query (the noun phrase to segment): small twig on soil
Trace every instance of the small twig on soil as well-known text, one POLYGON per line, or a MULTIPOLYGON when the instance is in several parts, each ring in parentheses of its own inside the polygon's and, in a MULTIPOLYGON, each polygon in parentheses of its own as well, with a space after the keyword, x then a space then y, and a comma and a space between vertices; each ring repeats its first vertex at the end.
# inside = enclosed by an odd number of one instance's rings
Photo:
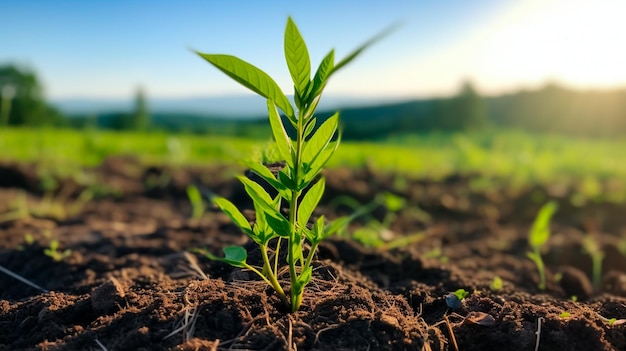
POLYGON ((210 279, 208 277, 202 270, 199 266, 198 262, 196 257, 187 252, 184 252, 184 255, 189 264, 190 268, 195 272, 196 272, 198 277, 206 280, 210 279))
POLYGON ((26 279, 7 269, 0 265, 0 271, 22 282, 23 283, 28 285, 44 293, 50 292, 47 290, 42 288, 34 283, 31 282, 26 279))
POLYGON ((108 350, 96 337, 95 341, 98 345, 103 351, 108 351, 108 350))
POLYGON ((164 337, 163 340, 170 338, 172 336, 182 332, 183 342, 188 341, 192 339, 195 332, 195 328, 197 319, 199 315, 197 305, 193 304, 185 298, 187 304, 184 308, 184 314, 182 322, 182 325, 164 337))
POLYGON ((318 343, 319 343, 319 337, 321 334, 321 333, 326 331, 331 330, 338 328, 342 326, 342 324, 335 324, 319 330, 316 334, 314 342, 314 345, 318 343))
POLYGON ((291 318, 292 317, 288 316, 288 321, 289 325, 288 332, 287 340, 288 348, 289 351, 292 351, 292 344, 294 347, 293 343, 293 340, 292 335, 293 337, 292 330, 292 323, 291 318))
POLYGON ((535 351, 538 351, 540 342, 541 330, 542 321, 543 322, 546 320, 542 317, 539 317, 538 320, 538 327, 536 332, 534 333, 537 335, 536 342, 535 351))
POLYGON ((448 315, 444 315, 445 322, 451 339, 453 345, 456 351, 459 351, 458 345, 453 331, 452 326, 447 316, 448 315))

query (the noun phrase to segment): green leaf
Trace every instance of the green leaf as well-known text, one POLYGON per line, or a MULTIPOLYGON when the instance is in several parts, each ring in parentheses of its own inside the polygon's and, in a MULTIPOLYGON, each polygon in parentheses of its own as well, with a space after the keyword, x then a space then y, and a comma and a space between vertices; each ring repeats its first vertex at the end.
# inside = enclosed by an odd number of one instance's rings
POLYGON ((289 245, 290 247, 293 259, 294 262, 303 259, 303 255, 301 241, 301 237, 300 233, 296 231, 294 237, 294 242, 297 244, 293 245, 289 245))
POLYGON ((287 63, 296 91, 296 95, 305 91, 307 85, 310 79, 310 70, 311 72, 309 53, 306 44, 293 20, 289 16, 287 23, 284 41, 284 50, 287 63))
POLYGON ((228 246, 223 249, 223 250, 225 254, 225 259, 229 261, 244 263, 246 263, 247 257, 247 252, 243 247, 239 246, 228 246))
POLYGON ((270 184, 276 190, 283 195, 287 194, 287 187, 276 179, 272 172, 264 165, 259 163, 253 162, 247 162, 246 164, 251 171, 255 173, 270 184))
POLYGON ((247 252, 243 247, 239 246, 227 246, 223 250, 225 257, 216 256, 205 250, 193 250, 203 254, 211 260, 224 262, 229 264, 232 266, 240 268, 245 268, 247 265, 246 261, 247 259, 247 252))
POLYGON ((308 120, 306 125, 305 128, 304 134, 304 138, 308 138, 309 135, 314 131, 316 126, 317 120, 315 117, 312 117, 312 118, 308 120))
POLYGON ((302 289, 309 283, 312 277, 312 267, 310 266, 305 269, 297 279, 298 283, 298 286, 302 289))
POLYGON ((393 25, 371 38, 352 52, 345 58, 335 65, 334 62, 334 50, 330 51, 320 64, 313 79, 307 88, 306 101, 310 103, 313 99, 321 94, 329 78, 337 71, 349 63, 361 54, 365 50, 392 32, 397 28, 397 25, 393 25))
POLYGON ((385 192, 383 195, 385 207, 390 211, 393 212, 397 212, 404 208, 406 205, 406 200, 403 198, 394 194, 389 192, 385 192))
POLYGON ((278 211, 274 206, 274 201, 268 193, 257 183, 243 176, 238 176, 239 180, 241 181, 244 186, 244 188, 253 201, 261 206, 265 212, 275 216, 281 215, 278 211))
POLYGON ((297 190, 298 186, 297 185, 286 173, 281 170, 278 174, 278 177, 281 183, 285 185, 287 189, 293 190, 297 190))
POLYGON ((287 164, 293 167, 294 159, 293 161, 292 153, 293 147, 292 142, 285 129, 281 119, 274 103, 272 100, 268 100, 267 103, 269 119, 270 124, 273 136, 276 143, 279 154, 282 159, 286 161, 287 164))
POLYGON ((457 289, 453 294, 460 300, 462 301, 464 299, 469 295, 469 292, 461 288, 462 289, 457 289))
POLYGON ((243 230, 251 231, 251 226, 246 218, 233 203, 226 199, 221 197, 214 198, 214 203, 239 227, 243 230))
POLYGON ((321 62, 315 74, 313 79, 307 88, 307 92, 306 99, 307 103, 311 102, 314 98, 321 94, 322 91, 326 84, 327 80, 331 74, 333 70, 334 66, 334 50, 331 50, 324 58, 321 62))
POLYGON ((341 231, 345 230, 352 220, 356 219, 356 216, 345 216, 337 218, 327 225, 324 229, 323 235, 320 237, 320 241, 328 237, 329 236, 341 231))
POLYGON ((257 235, 251 238, 257 243, 261 245, 267 245, 269 241, 277 236, 277 234, 269 225, 267 221, 267 216, 261 205, 254 203, 255 210, 256 216, 256 222, 253 228, 254 233, 257 235))
POLYGON ((307 192, 302 199, 302 200, 298 209, 297 218, 299 225, 303 228, 307 226, 310 217, 321 199, 324 192, 325 186, 325 181, 322 176, 307 192))
POLYGON ((526 252, 527 257, 531 260, 538 266, 543 262, 541 257, 538 253, 528 251, 530 252, 526 252))
POLYGON ((343 67, 349 63, 358 56, 366 49, 394 31, 399 25, 395 24, 385 29, 367 41, 352 52, 345 58, 336 64, 329 76, 343 67))
POLYGON ((283 93, 275 81, 270 76, 260 69, 234 56, 221 54, 207 54, 196 52, 196 53, 217 68, 236 81, 258 94, 268 99, 272 99, 280 109, 289 116, 294 116, 294 111, 288 99, 283 93))
POLYGON ((329 160, 337 149, 340 143, 341 137, 341 133, 339 133, 336 141, 330 143, 314 160, 308 167, 308 170, 304 178, 304 182, 305 186, 309 182, 319 173, 324 166, 329 160))
POLYGON ((351 222, 358 217, 353 215, 349 216, 339 217, 332 221, 327 225, 325 225, 325 219, 323 215, 316 220, 311 230, 306 230, 304 231, 307 236, 307 238, 310 242, 312 246, 319 243, 328 237, 339 232, 345 231, 350 223, 351 222))
POLYGON ((550 222, 551 218, 556 211, 558 207, 557 202, 551 201, 542 206, 535 219, 529 234, 529 242, 532 247, 540 247, 549 239, 550 233, 550 222))
POLYGON ((276 234, 282 237, 289 237, 291 232, 291 226, 288 221, 283 215, 279 213, 278 216, 273 215, 266 213, 266 220, 270 228, 274 230, 276 234))
POLYGON ((311 138, 305 144, 302 157, 303 163, 312 164, 319 155, 325 150, 327 145, 330 143, 338 128, 339 114, 337 111, 336 113, 326 120, 322 124, 311 138))

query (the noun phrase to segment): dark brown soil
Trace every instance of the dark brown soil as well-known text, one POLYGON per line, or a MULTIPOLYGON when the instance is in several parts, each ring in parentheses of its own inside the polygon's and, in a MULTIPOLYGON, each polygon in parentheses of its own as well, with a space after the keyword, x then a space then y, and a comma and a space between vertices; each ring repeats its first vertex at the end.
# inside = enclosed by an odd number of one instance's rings
MULTIPOLYGON (((471 185, 478 176, 457 176, 438 181, 404 179, 367 170, 336 169, 327 172, 327 191, 320 212, 330 217, 349 212, 348 207, 335 206, 337 197, 347 195, 365 204, 386 191, 405 197, 408 205, 399 211, 385 234, 388 240, 421 232, 425 234, 407 247, 389 249, 390 245, 373 248, 345 237, 336 237, 321 245, 312 282, 307 288, 302 308, 297 313, 287 313, 275 294, 263 282, 238 269, 186 252, 199 246, 217 253, 228 244, 253 246, 222 213, 210 207, 201 219, 190 219, 191 209, 185 190, 189 183, 226 197, 243 207, 251 204, 233 177, 233 169, 142 167, 132 158, 114 158, 74 179, 57 179, 60 185, 55 194, 43 194, 35 165, 0 163, 0 265, 47 291, 41 291, 0 271, 0 350, 437 350, 536 350, 568 350, 626 350, 626 325, 619 320, 626 317, 626 258, 617 248, 626 231, 626 205, 603 202, 600 198, 577 206, 571 205, 572 186, 516 188, 497 186, 479 188, 471 185), (544 292, 537 289, 538 276, 535 265, 526 257, 528 230, 540 205, 553 198, 561 205, 553 221, 553 234, 543 255, 548 269, 548 287, 544 292), (591 260, 582 247, 583 237, 591 233, 605 251, 602 284, 594 290, 591 284, 591 260), (448 307, 445 296, 461 287, 471 293, 456 310, 448 307), (43 253, 53 240, 59 240, 59 253, 69 248, 68 255, 57 261, 43 253), (31 213, 26 215, 13 209, 24 193, 31 213), (490 287, 496 275, 504 281, 501 290, 490 287), (83 190, 90 185, 90 198, 83 190)), ((380 221, 389 213, 382 205, 372 213, 380 221)), ((367 224, 364 219, 353 224, 352 230, 367 224)))

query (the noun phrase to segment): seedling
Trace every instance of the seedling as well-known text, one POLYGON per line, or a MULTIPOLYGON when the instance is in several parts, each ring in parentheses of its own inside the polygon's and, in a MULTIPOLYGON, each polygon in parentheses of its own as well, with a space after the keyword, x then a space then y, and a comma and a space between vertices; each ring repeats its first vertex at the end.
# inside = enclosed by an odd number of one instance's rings
POLYGON ((622 319, 610 318, 612 319, 608 319, 607 323, 611 326, 615 326, 624 324, 625 322, 626 324, 626 319, 622 319))
POLYGON ((541 249, 542 247, 550 237, 550 219, 556 211, 558 206, 556 202, 552 201, 545 204, 539 211, 530 230, 528 239, 533 251, 527 252, 527 256, 536 264, 539 275, 539 281, 538 288, 541 290, 545 290, 546 286, 545 267, 541 255, 541 249))
POLYGON ((348 196, 340 196, 333 200, 334 205, 340 204, 353 209, 353 218, 358 217, 364 217, 366 224, 358 228, 351 233, 351 238, 357 241, 366 247, 371 247, 384 250, 389 250, 400 247, 404 247, 417 242, 425 238, 425 232, 419 232, 398 237, 390 228, 400 211, 406 208, 406 202, 403 198, 391 193, 387 192, 377 196, 373 201, 366 205, 362 205, 356 200, 348 196), (370 213, 381 205, 383 205, 387 211, 381 222, 370 213))
POLYGON ((189 199, 192 206, 192 218, 197 219, 201 218, 205 212, 206 206, 203 199, 201 194, 197 187, 193 185, 189 185, 186 190, 189 199))
POLYGON ((247 263, 247 250, 239 246, 229 246, 224 249, 225 257, 218 257, 208 252, 202 251, 210 259, 225 262, 233 266, 248 269, 257 274, 276 291, 280 299, 294 311, 298 310, 302 302, 304 289, 312 277, 312 260, 320 242, 344 226, 346 219, 341 218, 327 225, 323 215, 309 224, 312 215, 324 192, 325 181, 320 172, 338 147, 340 142, 339 123, 339 112, 324 120, 316 117, 314 113, 329 78, 336 72, 350 62, 385 33, 380 34, 359 47, 344 59, 335 64, 333 49, 326 55, 312 78, 310 60, 306 44, 292 19, 288 17, 284 39, 284 51, 287 64, 294 86, 295 108, 270 76, 258 68, 232 55, 196 53, 201 57, 230 77, 244 86, 267 99, 269 121, 279 157, 285 162, 285 167, 275 175, 261 163, 248 163, 249 168, 275 189, 279 195, 273 197, 259 184, 243 176, 239 177, 248 195, 252 198, 256 215, 256 222, 252 226, 239 209, 227 199, 218 197, 212 200, 230 219, 260 247, 264 267, 258 269, 247 263), (289 299, 279 280, 279 252, 282 241, 286 241, 288 266, 290 280, 289 299), (287 216, 281 210, 282 201, 288 205, 287 216), (267 252, 274 248, 274 259, 272 264, 267 252), (294 131, 291 135, 287 133, 286 123, 294 131), (310 250, 305 250, 305 241, 310 245, 310 250), (280 117, 279 110, 284 114, 284 118, 280 117))
POLYGON ((491 284, 490 285, 491 290, 494 291, 498 291, 502 289, 503 287, 503 281, 499 276, 495 276, 493 279, 491 284))
POLYGON ((445 297, 445 299, 447 306, 453 309, 459 309, 462 305, 462 300, 466 298, 469 294, 470 293, 463 289, 457 289, 455 292, 447 294, 445 297))
POLYGON ((49 248, 44 249, 44 254, 49 257, 53 259, 54 262, 60 262, 71 255, 71 251, 70 249, 66 249, 62 251, 59 248, 59 241, 55 239, 54 239, 50 241, 49 248))
POLYGON ((424 252, 422 256, 424 259, 428 259, 432 258, 437 259, 443 264, 445 264, 449 262, 449 257, 443 254, 443 252, 440 246, 437 246, 426 252, 424 252))
POLYGON ((585 252, 589 254, 592 260, 592 282, 594 289, 598 290, 600 287, 602 275, 602 265, 604 257, 604 253, 597 242, 592 236, 589 235, 584 238, 582 243, 585 252))

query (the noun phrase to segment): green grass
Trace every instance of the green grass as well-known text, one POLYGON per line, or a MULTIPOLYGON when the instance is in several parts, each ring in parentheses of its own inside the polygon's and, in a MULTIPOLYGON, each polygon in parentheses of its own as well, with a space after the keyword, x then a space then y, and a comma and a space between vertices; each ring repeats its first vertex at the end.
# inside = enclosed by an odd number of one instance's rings
MULTIPOLYGON (((329 167, 359 167, 367 164, 381 171, 397 172, 415 177, 441 178, 453 173, 476 173, 484 175, 488 179, 505 179, 512 184, 524 185, 530 183, 568 183, 575 181, 581 192, 591 197, 602 192, 601 183, 610 182, 613 194, 626 193, 626 140, 609 140, 589 139, 508 131, 492 131, 468 134, 435 134, 413 135, 374 142, 344 142, 329 163, 329 167)), ((43 164, 85 165, 92 166, 98 164, 108 155, 136 155, 143 163, 152 164, 198 165, 216 163, 234 163, 243 158, 260 158, 270 139, 262 140, 183 134, 95 131, 81 131, 66 129, 32 129, 10 128, 0 130, 0 159, 36 162, 43 164)))

